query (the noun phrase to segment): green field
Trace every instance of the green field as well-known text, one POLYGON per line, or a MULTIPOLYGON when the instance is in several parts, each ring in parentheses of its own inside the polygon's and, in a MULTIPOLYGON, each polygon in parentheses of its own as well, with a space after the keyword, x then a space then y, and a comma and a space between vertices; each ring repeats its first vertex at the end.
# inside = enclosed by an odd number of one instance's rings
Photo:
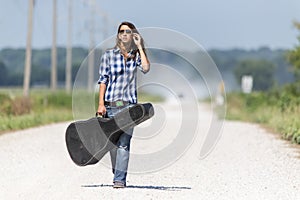
MULTIPOLYGON (((277 133, 281 134, 281 137, 294 143, 300 144, 300 120, 299 116, 300 110, 300 101, 299 96, 295 93, 290 91, 291 89, 294 90, 296 88, 286 88, 283 90, 279 90, 267 92, 255 92, 250 94, 232 93, 227 95, 227 114, 226 118, 230 120, 236 120, 247 121, 257 123, 277 133)), ((289 87, 295 87, 294 85, 289 87)))
MULTIPOLYGON (((0 91, 0 133, 28 128, 47 124, 65 121, 69 121, 73 120, 72 103, 73 94, 68 94, 61 90, 54 92, 48 89, 32 89, 30 93, 30 97, 28 98, 23 97, 22 93, 22 89, 16 88, 2 88, 0 91)), ((162 101, 163 99, 159 97, 141 93, 139 96, 139 102, 153 102, 162 101)), ((95 94, 95 105, 99 104, 98 103, 98 96, 99 95, 95 94)), ((94 112, 90 114, 93 116, 94 112)), ((88 95, 82 95, 83 97, 88 95)))

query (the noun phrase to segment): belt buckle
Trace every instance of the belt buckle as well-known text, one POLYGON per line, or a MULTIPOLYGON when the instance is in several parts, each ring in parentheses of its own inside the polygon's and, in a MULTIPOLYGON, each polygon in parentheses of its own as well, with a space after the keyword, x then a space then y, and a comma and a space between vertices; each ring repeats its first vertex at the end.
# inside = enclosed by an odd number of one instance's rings
POLYGON ((124 106, 124 105, 123 101, 116 101, 116 106, 119 107, 124 106))

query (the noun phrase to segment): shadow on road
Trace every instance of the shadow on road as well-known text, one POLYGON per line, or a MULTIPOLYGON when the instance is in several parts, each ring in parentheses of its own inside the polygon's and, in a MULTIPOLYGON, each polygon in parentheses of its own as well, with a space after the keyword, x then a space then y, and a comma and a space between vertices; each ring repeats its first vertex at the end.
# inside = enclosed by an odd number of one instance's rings
MULTIPOLYGON (((162 190, 174 191, 185 190, 189 190, 192 188, 190 187, 180 187, 172 186, 168 187, 162 186, 141 186, 129 185, 125 187, 128 188, 141 189, 145 189, 162 190)), ((111 187, 112 189, 113 185, 103 184, 99 184, 101 185, 82 185, 81 187, 93 188, 96 187, 111 187)))

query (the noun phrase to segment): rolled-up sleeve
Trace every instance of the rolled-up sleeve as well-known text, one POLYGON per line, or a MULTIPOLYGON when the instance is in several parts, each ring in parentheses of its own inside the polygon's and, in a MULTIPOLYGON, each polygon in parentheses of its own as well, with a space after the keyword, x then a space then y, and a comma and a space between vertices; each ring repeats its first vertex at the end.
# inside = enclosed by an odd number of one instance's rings
POLYGON ((107 53, 104 53, 102 57, 101 58, 101 62, 99 68, 99 75, 100 75, 99 77, 98 84, 105 83, 103 84, 107 84, 109 80, 109 61, 107 53))
POLYGON ((149 71, 144 71, 144 70, 142 66, 141 58, 139 54, 137 54, 136 63, 137 66, 139 70, 145 74, 149 71))

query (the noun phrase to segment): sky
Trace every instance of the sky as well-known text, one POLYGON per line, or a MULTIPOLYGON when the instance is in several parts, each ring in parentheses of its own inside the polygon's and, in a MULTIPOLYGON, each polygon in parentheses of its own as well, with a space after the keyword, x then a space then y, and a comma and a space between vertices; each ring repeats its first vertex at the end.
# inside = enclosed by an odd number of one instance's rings
MULTIPOLYGON (((79 46, 88 47, 90 35, 89 28, 91 17, 92 9, 95 9, 95 34, 94 32, 95 43, 98 44, 109 37, 115 35, 118 24, 123 21, 131 21, 139 28, 152 27, 165 28, 179 32, 193 39, 206 49, 230 49, 234 48, 255 49, 262 47, 269 47, 273 49, 282 48, 292 48, 298 44, 297 37, 300 33, 293 26, 293 20, 300 21, 300 0, 294 0, 187 0, 183 1, 177 0, 170 1, 162 0, 141 0, 119 1, 95 0, 95 5, 91 4, 92 0, 73 0, 73 21, 72 42, 73 46, 79 46)), ((0 0, 1 4, 0 11, 0 49, 7 48, 24 48, 26 43, 28 7, 28 0, 0 0)), ((32 44, 33 48, 44 48, 51 47, 52 43, 52 0, 35 0, 34 14, 33 39, 32 44)), ((68 9, 68 0, 57 0, 57 45, 64 47, 67 43, 68 9)))

